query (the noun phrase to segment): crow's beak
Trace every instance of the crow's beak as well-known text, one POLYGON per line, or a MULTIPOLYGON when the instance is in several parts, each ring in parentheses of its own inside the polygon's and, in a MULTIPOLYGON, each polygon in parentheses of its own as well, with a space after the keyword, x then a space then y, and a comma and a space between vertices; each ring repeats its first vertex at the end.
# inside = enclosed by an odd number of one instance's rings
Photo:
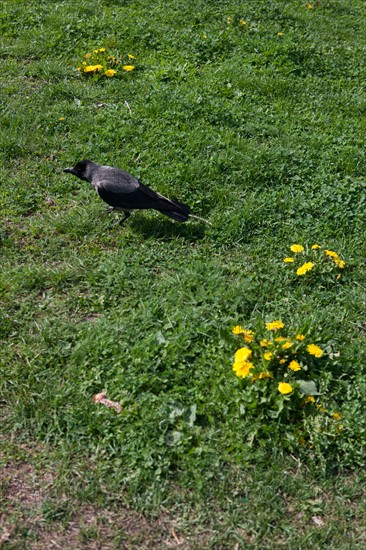
POLYGON ((74 174, 74 172, 73 168, 66 168, 62 170, 64 171, 62 172, 74 174))

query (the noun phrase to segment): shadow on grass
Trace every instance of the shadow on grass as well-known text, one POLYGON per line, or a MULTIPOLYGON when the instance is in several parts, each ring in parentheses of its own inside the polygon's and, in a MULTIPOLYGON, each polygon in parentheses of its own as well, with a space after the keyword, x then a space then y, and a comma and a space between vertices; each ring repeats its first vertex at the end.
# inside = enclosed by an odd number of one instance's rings
POLYGON ((196 241, 202 239, 205 233, 206 228, 204 222, 194 221, 190 221, 182 223, 157 218, 151 219, 142 216, 136 215, 132 217, 126 223, 130 225, 133 230, 138 232, 147 238, 157 238, 163 240, 170 240, 178 238, 183 238, 189 241, 196 241))

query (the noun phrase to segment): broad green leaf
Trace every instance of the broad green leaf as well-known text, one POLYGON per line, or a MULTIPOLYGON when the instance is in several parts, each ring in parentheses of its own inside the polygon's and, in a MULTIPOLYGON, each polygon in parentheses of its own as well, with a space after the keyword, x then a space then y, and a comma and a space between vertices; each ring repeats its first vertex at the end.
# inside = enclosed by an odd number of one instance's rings
POLYGON ((302 393, 306 395, 311 395, 311 396, 315 395, 319 395, 319 392, 318 392, 314 381, 309 380, 311 381, 300 380, 299 383, 299 388, 302 393))

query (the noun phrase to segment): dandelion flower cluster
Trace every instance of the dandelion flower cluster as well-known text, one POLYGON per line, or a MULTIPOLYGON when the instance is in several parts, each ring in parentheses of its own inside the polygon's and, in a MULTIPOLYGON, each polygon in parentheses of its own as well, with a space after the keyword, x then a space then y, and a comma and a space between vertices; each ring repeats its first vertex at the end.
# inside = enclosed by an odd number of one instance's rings
POLYGON ((323 430, 322 426, 332 427, 335 436, 344 429, 341 421, 342 415, 337 409, 329 410, 320 400, 320 394, 317 388, 320 375, 319 363, 324 365, 326 354, 325 347, 315 343, 317 339, 309 335, 309 329, 297 327, 292 328, 279 319, 266 322, 259 320, 252 326, 237 325, 231 330, 242 343, 246 333, 250 333, 251 341, 240 345, 235 354, 232 370, 239 380, 239 385, 245 393, 245 399, 240 406, 249 414, 255 414, 263 423, 263 437, 267 434, 272 421, 287 431, 291 427, 289 435, 291 442, 296 441, 301 445, 311 444, 312 435, 310 429, 313 425, 317 433, 323 430))
POLYGON ((94 49, 92 53, 87 53, 84 55, 84 59, 81 64, 77 69, 77 70, 86 75, 91 75, 97 78, 106 77, 111 78, 118 74, 118 70, 121 69, 126 72, 132 72, 136 66, 131 64, 131 60, 135 60, 137 58, 131 54, 127 54, 124 59, 117 55, 109 55, 106 48, 103 47, 98 49, 94 49))
MULTIPOLYGON (((294 256, 287 256, 282 260, 286 265, 294 264, 294 267, 297 277, 303 278, 308 275, 312 276, 315 272, 318 276, 331 275, 334 273, 334 269, 342 270, 345 266, 345 261, 339 257, 337 253, 328 249, 322 249, 321 245, 315 244, 305 247, 300 244, 291 244, 290 249, 294 254, 294 256)), ((339 271, 337 278, 338 280, 340 277, 339 271)))
POLYGON ((241 337, 246 341, 246 345, 241 347, 236 351, 233 366, 233 370, 238 377, 253 382, 262 381, 269 384, 276 383, 278 392, 283 395, 292 394, 303 397, 314 391, 315 383, 308 380, 313 363, 325 354, 324 350, 318 345, 310 341, 302 332, 289 330, 280 319, 261 324, 254 330, 245 328, 241 325, 233 326, 232 333, 241 337))

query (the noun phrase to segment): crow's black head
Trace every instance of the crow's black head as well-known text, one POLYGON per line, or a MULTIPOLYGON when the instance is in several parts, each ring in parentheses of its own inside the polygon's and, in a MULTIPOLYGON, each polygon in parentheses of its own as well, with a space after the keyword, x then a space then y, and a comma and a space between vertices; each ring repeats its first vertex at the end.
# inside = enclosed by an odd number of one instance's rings
POLYGON ((83 160, 79 162, 72 168, 65 168, 63 171, 67 173, 70 173, 83 180, 88 181, 90 182, 94 166, 95 167, 97 166, 91 161, 87 160, 83 160))

